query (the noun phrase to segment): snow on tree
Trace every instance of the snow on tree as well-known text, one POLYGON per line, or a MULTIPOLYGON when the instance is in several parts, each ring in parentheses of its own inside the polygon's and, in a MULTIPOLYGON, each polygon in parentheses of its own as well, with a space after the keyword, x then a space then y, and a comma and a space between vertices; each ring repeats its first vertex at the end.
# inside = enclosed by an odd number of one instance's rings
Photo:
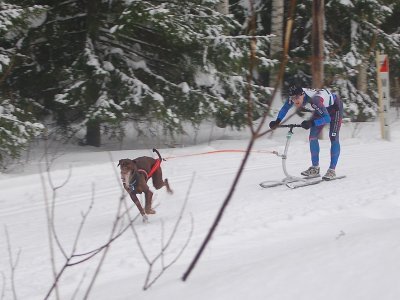
MULTIPOLYGON (((215 7, 220 1, 176 1, 170 2, 148 1, 135 1, 115 2, 103 1, 95 6, 77 7, 71 12, 84 14, 83 24, 88 28, 81 43, 82 48, 73 59, 73 63, 65 69, 60 92, 55 97, 56 101, 72 113, 80 116, 81 124, 91 124, 97 133, 103 123, 120 125, 121 121, 131 119, 149 122, 162 122, 164 128, 170 132, 175 132, 181 130, 183 122, 190 122, 196 124, 207 118, 216 118, 219 124, 240 127, 246 123, 247 100, 245 96, 248 53, 248 38, 244 36, 240 37, 231 35, 239 33, 242 26, 229 15, 218 13, 215 7)), ((253 84, 255 97, 264 96, 268 93, 268 89, 253 84)), ((266 38, 258 44, 258 55, 266 60, 264 49, 267 44, 266 38)))
MULTIPOLYGON (((331 0, 325 2, 325 16, 326 20, 325 31, 325 56, 325 86, 335 87, 343 98, 346 116, 356 121, 361 121, 373 118, 377 115, 377 94, 372 91, 376 91, 376 74, 375 51, 379 49, 391 52, 394 59, 400 54, 399 45, 394 36, 383 31, 380 27, 392 13, 392 5, 385 5, 385 1, 381 0, 369 1, 355 1, 331 0), (365 67, 365 72, 368 79, 366 88, 360 88, 357 82, 361 80, 359 73, 364 71, 361 67, 365 67)), ((309 59, 311 51, 310 35, 311 31, 311 6, 312 0, 308 0, 296 6, 296 17, 293 36, 291 55, 292 59, 288 61, 289 73, 286 79, 287 83, 295 82, 305 85, 310 85, 311 77, 309 66, 309 59)))
POLYGON ((10 86, 8 76, 16 63, 20 58, 19 45, 24 38, 28 30, 40 23, 41 16, 43 16, 43 6, 22 7, 3 2, 0 5, 0 163, 3 168, 8 158, 17 158, 20 154, 22 150, 33 137, 39 134, 43 129, 43 125, 37 122, 31 111, 35 105, 30 99, 20 97, 19 93, 10 86))

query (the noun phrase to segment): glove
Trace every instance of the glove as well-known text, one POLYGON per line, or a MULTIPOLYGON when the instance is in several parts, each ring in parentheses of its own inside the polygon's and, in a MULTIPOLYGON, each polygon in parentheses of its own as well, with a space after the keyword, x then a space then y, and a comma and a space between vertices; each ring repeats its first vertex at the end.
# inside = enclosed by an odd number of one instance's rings
POLYGON ((272 129, 274 129, 279 125, 281 121, 280 119, 276 119, 275 121, 271 121, 269 124, 269 127, 272 129))
POLYGON ((301 123, 301 127, 307 130, 311 128, 311 127, 315 125, 314 121, 312 120, 305 120, 301 123))

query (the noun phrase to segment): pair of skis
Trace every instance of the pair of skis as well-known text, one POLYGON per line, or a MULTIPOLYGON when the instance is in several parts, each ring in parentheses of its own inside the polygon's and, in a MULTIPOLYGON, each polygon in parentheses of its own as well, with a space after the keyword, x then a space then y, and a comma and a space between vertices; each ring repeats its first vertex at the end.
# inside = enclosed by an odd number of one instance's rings
POLYGON ((318 184, 325 181, 326 182, 332 181, 335 180, 342 179, 346 177, 345 175, 341 176, 337 176, 331 179, 327 180, 322 178, 316 177, 308 177, 302 178, 306 180, 304 181, 300 181, 288 183, 286 185, 288 188, 293 189, 307 186, 312 185, 318 184))
POLYGON ((329 182, 330 181, 341 179, 345 178, 346 176, 342 175, 344 176, 338 176, 329 180, 322 179, 322 178, 318 176, 310 177, 292 177, 292 176, 284 178, 282 181, 264 181, 259 184, 262 188, 270 188, 284 185, 291 189, 294 189, 307 186, 318 184, 325 181, 329 182))
POLYGON ((282 158, 282 163, 283 171, 286 177, 280 181, 264 181, 260 183, 260 186, 264 188, 269 188, 284 185, 291 189, 294 189, 311 185, 319 184, 323 181, 330 181, 345 178, 345 176, 338 176, 333 178, 329 180, 325 180, 318 176, 302 177, 297 177, 289 175, 286 168, 286 164, 287 156, 291 138, 293 134, 293 128, 302 126, 298 124, 291 124, 287 125, 280 125, 277 127, 282 127, 289 128, 286 138, 287 138, 285 147, 283 155, 275 151, 273 153, 282 158))

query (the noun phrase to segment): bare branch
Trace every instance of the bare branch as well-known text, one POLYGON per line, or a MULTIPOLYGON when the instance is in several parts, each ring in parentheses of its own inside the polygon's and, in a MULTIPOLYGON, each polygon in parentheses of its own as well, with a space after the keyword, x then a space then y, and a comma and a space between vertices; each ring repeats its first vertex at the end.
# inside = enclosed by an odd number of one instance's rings
POLYGON ((15 286, 15 272, 17 267, 21 252, 21 250, 18 250, 16 259, 14 260, 12 253, 12 248, 8 231, 7 227, 5 225, 5 232, 7 243, 7 247, 9 256, 9 260, 11 272, 11 283, 14 300, 16 300, 18 299, 15 286))
MULTIPOLYGON (((263 115, 259 124, 255 130, 252 126, 252 121, 253 121, 251 113, 248 113, 249 124, 252 134, 243 159, 239 167, 239 169, 233 181, 230 189, 209 231, 194 258, 181 279, 185 282, 197 263, 209 242, 219 223, 222 218, 223 214, 233 195, 237 184, 240 178, 249 157, 255 141, 260 137, 260 133, 269 114, 269 108, 263 115)), ((275 85, 272 97, 274 99, 279 86, 282 79, 287 61, 291 31, 293 22, 293 18, 296 0, 291 0, 290 11, 286 29, 283 56, 278 75, 275 85)), ((254 57, 251 50, 255 46, 251 43, 256 43, 256 39, 251 39, 250 50, 250 61, 248 77, 248 92, 247 94, 249 107, 248 112, 252 112, 250 110, 252 104, 251 97, 251 90, 250 85, 253 79, 252 77, 253 69, 251 68, 255 67, 254 57)), ((250 34, 254 34, 255 30, 255 25, 254 21, 255 15, 253 1, 249 0, 252 16, 249 20, 249 26, 251 29, 250 34)), ((271 131, 268 131, 262 134, 265 134, 271 131)))
POLYGON ((164 266, 163 264, 163 270, 159 272, 159 274, 154 277, 153 280, 149 281, 143 289, 146 290, 152 286, 163 274, 165 270, 166 270, 171 266, 180 258, 184 251, 187 247, 193 234, 194 224, 194 220, 192 214, 191 215, 191 229, 189 233, 188 238, 185 243, 180 250, 174 259, 172 259, 170 263, 164 266))
MULTIPOLYGON (((82 218, 77 231, 70 254, 68 256, 59 241, 56 230, 54 226, 54 220, 55 216, 54 211, 56 196, 56 188, 51 183, 53 194, 53 199, 50 208, 49 205, 46 189, 46 185, 44 181, 43 175, 41 172, 42 185, 43 185, 46 207, 46 211, 48 222, 49 237, 53 269, 54 280, 52 285, 44 298, 48 299, 55 289, 58 298, 57 288, 59 280, 68 267, 77 265, 89 260, 104 250, 103 255, 86 292, 85 297, 87 298, 99 271, 108 249, 112 243, 114 241, 129 229, 130 224, 126 226, 118 231, 117 230, 122 219, 128 212, 128 210, 121 213, 121 208, 125 198, 122 194, 119 201, 119 205, 110 235, 110 236, 105 244, 95 249, 85 253, 77 254, 76 251, 81 233, 88 217, 93 207, 94 202, 95 188, 94 184, 92 184, 92 194, 91 201, 87 210, 82 213, 82 218), (54 262, 54 256, 53 239, 55 240, 60 250, 64 254, 65 261, 62 267, 57 272, 54 262), (72 262, 77 257, 81 258, 78 261, 72 262)), ((83 278, 74 294, 75 296, 79 287, 82 284, 83 278)), ((48 179, 51 180, 51 175, 48 173, 48 179)), ((49 172, 51 168, 47 168, 47 172, 49 172)), ((132 220, 133 222, 137 217, 132 220)))
MULTIPOLYGON (((112 243, 108 243, 103 249, 104 249, 103 254, 101 257, 97 267, 90 283, 88 288, 87 289, 83 299, 88 299, 90 293, 92 289, 103 264, 111 244, 112 243)), ((110 233, 109 240, 113 239, 114 234, 118 225, 118 223, 120 220, 120 213, 122 206, 122 200, 120 200, 117 212, 117 216, 114 222, 110 233)))
POLYGON ((83 282, 86 277, 86 271, 82 276, 82 277, 73 294, 71 298, 71 300, 74 300, 76 297, 78 293, 81 286, 82 286, 83 282))
POLYGON ((6 278, 3 272, 0 273, 1 274, 2 280, 2 286, 0 300, 3 300, 5 295, 6 282, 6 278))
MULTIPOLYGON (((88 209, 87 210, 82 216, 82 219, 76 235, 70 255, 66 255, 64 251, 63 253, 65 260, 64 264, 60 269, 55 275, 52 286, 51 286, 44 299, 48 299, 55 288, 57 291, 57 287, 59 280, 63 274, 70 265, 70 263, 69 263, 74 256, 80 235, 80 234, 85 223, 86 219, 90 212, 93 206, 94 199, 92 196, 92 199, 88 209)), ((58 241, 56 237, 57 235, 55 230, 52 230, 53 235, 51 236, 53 237, 58 241)), ((59 246, 60 251, 63 249, 60 243, 60 248, 59 246)))
MULTIPOLYGON (((116 234, 119 223, 125 215, 129 215, 129 210, 126 206, 124 199, 126 198, 122 195, 120 198, 115 220, 114 221, 113 226, 111 230, 109 238, 109 242, 103 247, 103 254, 100 260, 96 269, 93 277, 87 289, 83 299, 88 299, 89 295, 91 291, 103 264, 111 244, 113 240, 115 240, 116 236, 121 236, 123 232, 125 232, 128 227, 122 231, 116 234), (123 204, 125 204, 125 211, 121 213, 123 204)), ((113 163, 112 157, 110 151, 109 153, 110 161, 113 166, 113 169, 115 170, 113 163)), ((116 176, 119 183, 120 181, 117 175, 116 171, 114 171, 116 176)), ((131 220, 130 224, 131 226, 134 220, 131 220)), ((121 188, 122 192, 124 190, 121 188)), ((138 217, 136 216, 135 220, 138 217)))
POLYGON ((194 221, 193 223, 193 218, 191 215, 191 229, 185 242, 185 243, 176 256, 169 263, 165 264, 165 254, 171 244, 172 240, 176 236, 177 230, 182 219, 184 211, 186 207, 195 177, 195 173, 194 172, 183 204, 178 218, 170 235, 166 243, 164 245, 164 224, 165 223, 161 222, 161 248, 159 253, 152 259, 149 258, 145 251, 141 242, 138 234, 135 229, 133 225, 131 225, 131 228, 136 240, 138 246, 144 258, 148 265, 148 272, 147 272, 143 288, 143 290, 147 290, 149 288, 163 275, 166 270, 170 267, 177 261, 184 251, 189 243, 193 233, 194 221), (159 261, 161 262, 161 269, 152 279, 152 275, 154 264, 159 261))

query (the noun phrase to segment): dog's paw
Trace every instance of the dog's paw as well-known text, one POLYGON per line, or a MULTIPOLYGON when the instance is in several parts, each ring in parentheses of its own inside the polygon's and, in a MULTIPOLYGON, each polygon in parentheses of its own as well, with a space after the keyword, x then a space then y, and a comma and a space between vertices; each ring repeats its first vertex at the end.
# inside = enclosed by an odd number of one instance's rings
POLYGON ((147 215, 143 215, 142 217, 143 223, 149 223, 149 221, 147 215))
POLYGON ((145 208, 145 212, 147 215, 151 214, 155 214, 156 212, 156 211, 150 208, 150 210, 148 207, 146 210, 145 208))

